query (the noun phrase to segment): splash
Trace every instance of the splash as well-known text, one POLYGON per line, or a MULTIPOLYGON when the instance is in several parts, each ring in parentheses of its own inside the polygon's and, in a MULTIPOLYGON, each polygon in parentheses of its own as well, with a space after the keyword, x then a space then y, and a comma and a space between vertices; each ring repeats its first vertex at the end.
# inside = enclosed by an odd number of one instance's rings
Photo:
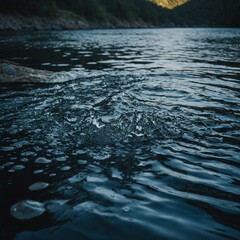
POLYGON ((188 2, 190 0, 149 0, 149 1, 154 3, 158 5, 159 6, 169 9, 173 9, 174 8, 182 5, 188 2))

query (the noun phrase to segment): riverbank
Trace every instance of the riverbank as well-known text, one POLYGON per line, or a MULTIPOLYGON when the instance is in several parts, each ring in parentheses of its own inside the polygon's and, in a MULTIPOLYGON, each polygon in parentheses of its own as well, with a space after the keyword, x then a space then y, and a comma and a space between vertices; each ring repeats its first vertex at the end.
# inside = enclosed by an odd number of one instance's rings
POLYGON ((114 24, 109 22, 104 22, 90 21, 84 18, 75 18, 53 17, 30 16, 25 16, 18 14, 0 14, 0 30, 4 31, 29 30, 63 30, 86 29, 90 29, 113 28, 138 28, 155 27, 151 24, 149 24, 141 20, 131 22, 120 20, 116 21, 114 24))

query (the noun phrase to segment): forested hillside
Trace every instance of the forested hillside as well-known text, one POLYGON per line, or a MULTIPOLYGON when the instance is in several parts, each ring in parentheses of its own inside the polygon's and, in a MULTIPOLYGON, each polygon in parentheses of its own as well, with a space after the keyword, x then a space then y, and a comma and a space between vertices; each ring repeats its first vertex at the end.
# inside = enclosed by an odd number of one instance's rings
POLYGON ((186 26, 191 27, 201 26, 220 27, 240 27, 240 19, 239 15, 240 9, 240 0, 153 0, 71 0, 2 0, 0 3, 0 12, 3 14, 21 14, 25 16, 41 16, 46 17, 83 18, 93 22, 109 23, 114 25, 119 21, 126 21, 128 22, 141 21, 154 26, 178 26, 182 27, 186 26))

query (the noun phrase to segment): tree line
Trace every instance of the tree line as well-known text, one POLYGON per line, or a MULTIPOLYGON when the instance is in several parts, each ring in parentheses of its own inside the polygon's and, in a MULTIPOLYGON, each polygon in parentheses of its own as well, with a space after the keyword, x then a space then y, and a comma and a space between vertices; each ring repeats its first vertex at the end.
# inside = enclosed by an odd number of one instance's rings
POLYGON ((29 15, 27 16, 36 15, 50 17, 56 17, 77 18, 81 17, 91 21, 108 22, 113 24, 120 20, 131 22, 138 21, 140 20, 154 26, 198 27, 240 27, 240 19, 239 15, 240 9, 240 0, 190 0, 185 4, 172 10, 165 9, 154 4, 147 0, 30 0, 0 0, 0 12, 5 13, 29 15))

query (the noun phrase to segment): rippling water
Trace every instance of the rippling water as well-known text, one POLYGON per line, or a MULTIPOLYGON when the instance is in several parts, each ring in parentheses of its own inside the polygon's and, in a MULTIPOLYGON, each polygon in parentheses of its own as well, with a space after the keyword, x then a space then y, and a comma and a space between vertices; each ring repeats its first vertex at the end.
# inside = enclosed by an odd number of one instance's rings
POLYGON ((240 93, 240 29, 169 29, 149 30, 111 30, 21 33, 10 33, 0 34, 0 57, 18 62, 34 68, 68 72, 73 78, 47 84, 0 84, 0 102, 1 106, 0 125, 1 138, 0 159, 0 224, 0 235, 1 239, 131 239, 239 239, 240 235, 240 93))

